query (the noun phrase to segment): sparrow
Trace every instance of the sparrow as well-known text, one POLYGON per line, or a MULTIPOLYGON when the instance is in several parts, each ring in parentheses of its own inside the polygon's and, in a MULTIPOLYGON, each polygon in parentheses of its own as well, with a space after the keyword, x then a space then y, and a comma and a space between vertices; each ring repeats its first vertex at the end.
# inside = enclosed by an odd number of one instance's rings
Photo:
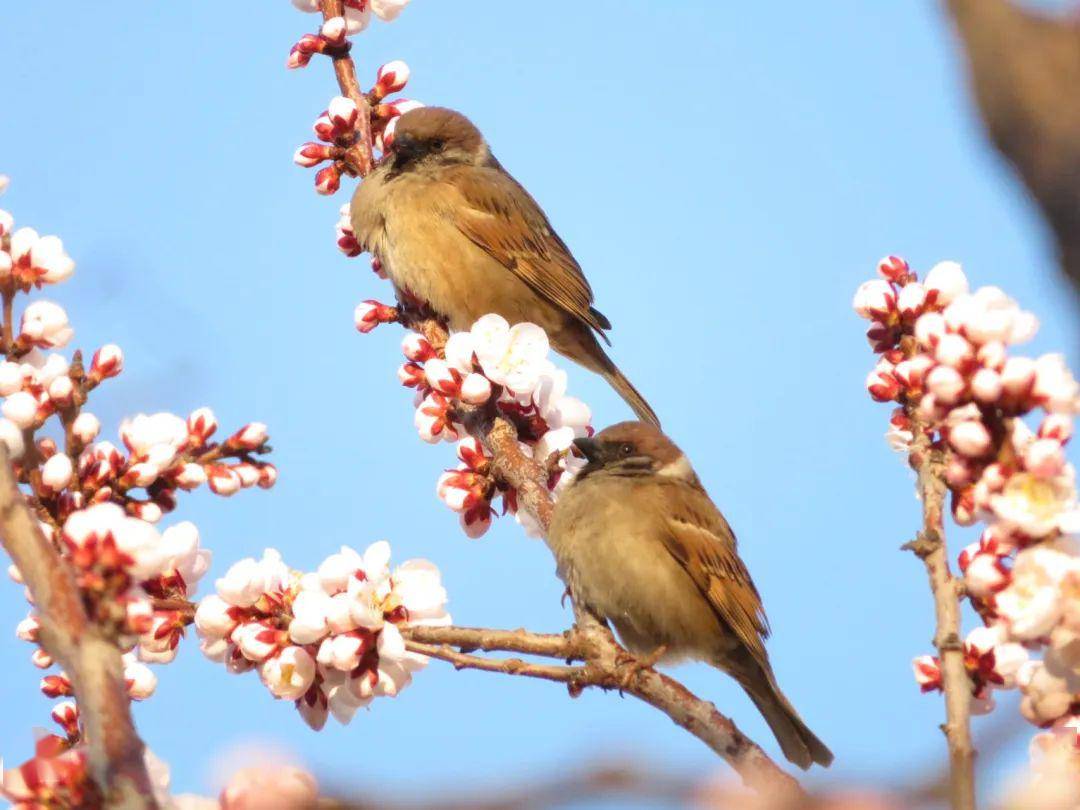
POLYGON ((760 597, 738 552, 734 532, 701 484, 685 454, 655 426, 640 422, 623 422, 590 437, 573 441, 588 462, 557 501, 546 541, 556 558, 557 570, 576 603, 613 624, 625 648, 649 664, 689 659, 704 661, 734 677, 763 715, 788 760, 806 770, 813 762, 827 767, 834 759, 829 749, 812 733, 777 685, 764 644, 769 628, 760 597))
POLYGON ((580 267, 535 200, 496 160, 479 130, 462 114, 445 108, 422 107, 398 117, 390 147, 377 166, 358 187, 351 204, 351 222, 358 244, 377 258, 394 286, 399 301, 420 300, 446 320, 451 330, 465 330, 486 313, 498 313, 510 323, 532 322, 546 330, 554 350, 605 378, 641 419, 658 425, 654 411, 603 350, 598 337, 608 342, 609 320, 593 306, 594 295, 580 267))

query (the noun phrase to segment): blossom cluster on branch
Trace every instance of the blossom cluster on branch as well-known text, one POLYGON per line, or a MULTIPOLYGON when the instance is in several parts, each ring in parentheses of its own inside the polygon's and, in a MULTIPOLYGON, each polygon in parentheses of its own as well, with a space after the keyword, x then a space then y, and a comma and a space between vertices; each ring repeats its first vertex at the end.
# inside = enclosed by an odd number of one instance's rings
MULTIPOLYGON (((123 676, 129 699, 144 700, 154 693, 157 679, 146 663, 164 664, 174 660, 186 625, 180 607, 191 597, 210 564, 210 552, 201 547, 199 531, 191 522, 176 523, 160 531, 156 524, 176 508, 179 493, 205 486, 224 497, 249 487, 270 488, 277 479, 277 470, 258 456, 269 450, 266 425, 252 421, 219 442, 211 441, 219 425, 211 410, 202 407, 185 419, 170 413, 138 414, 119 424, 120 446, 100 438, 101 422, 85 407, 94 389, 124 370, 122 349, 110 343, 96 350, 87 368, 80 352, 61 353, 75 335, 64 308, 44 299, 29 300, 16 321, 15 308, 20 295, 69 279, 76 267, 57 236, 41 236, 29 226, 15 229, 12 215, 0 210, 0 297, 3 313, 0 323, 0 436, 38 528, 73 575, 87 619, 123 653, 123 676)), ((4 773, 0 796, 35 807, 42 795, 57 796, 55 806, 91 806, 97 790, 86 777, 85 735, 76 691, 69 673, 62 671, 44 675, 40 690, 51 698, 65 698, 51 714, 63 733, 42 739, 34 758, 20 768, 4 773)), ((34 645, 33 664, 45 670, 54 665, 53 657, 41 644, 42 620, 30 588, 25 589, 31 612, 15 629, 18 637, 34 645)), ((13 563, 7 571, 15 583, 24 583, 23 572, 13 563)))
POLYGON ((203 598, 194 616, 204 654, 236 674, 256 669, 264 685, 277 698, 293 701, 304 720, 315 730, 323 728, 329 713, 344 725, 376 696, 395 696, 411 682, 412 673, 426 665, 427 657, 408 652, 398 627, 448 625, 452 621, 445 609, 447 596, 437 567, 425 560, 411 560, 390 571, 390 544, 378 541, 361 554, 347 547, 326 558, 315 572, 304 573, 287 568, 276 550, 267 550, 260 560, 249 558, 236 562, 216 584, 216 594, 203 598))
MULTIPOLYGON (((549 340, 544 330, 532 323, 509 325, 503 317, 492 313, 479 319, 470 330, 451 334, 438 348, 422 334, 410 331, 401 343, 406 360, 397 373, 403 386, 415 389, 415 425, 422 440, 429 443, 456 442, 458 465, 441 475, 435 488, 440 499, 460 516, 461 527, 470 538, 479 538, 489 529, 494 515, 493 499, 501 495, 504 512, 511 512, 530 536, 539 537, 544 533, 532 515, 518 507, 516 491, 492 474, 490 453, 464 424, 470 414, 484 410, 504 416, 516 426, 522 452, 542 465, 548 473, 547 488, 554 498, 565 488, 585 462, 570 452, 573 439, 591 435, 591 410, 580 400, 567 394, 568 376, 549 359, 549 340)), ((369 300, 356 307, 355 320, 358 330, 365 334, 381 322, 397 319, 397 310, 369 300)))
MULTIPOLYGON (((348 67, 357 98, 341 95, 333 97, 314 123, 313 129, 318 141, 304 143, 294 153, 294 162, 306 169, 330 161, 314 175, 316 192, 330 196, 339 190, 342 176, 363 174, 365 165, 371 164, 373 150, 381 152, 390 146, 398 117, 423 104, 411 99, 388 97, 403 90, 410 77, 409 65, 396 59, 377 69, 374 86, 361 96, 351 63, 348 67), (360 121, 363 114, 368 120, 360 121)), ((348 36, 364 30, 372 13, 387 21, 395 19, 409 0, 346 0, 343 4, 344 16, 326 17, 318 34, 305 34, 292 48, 286 63, 289 69, 304 68, 316 53, 338 58, 347 55, 351 47, 348 36)), ((338 223, 338 245, 346 255, 353 256, 361 253, 347 220, 347 207, 342 210, 342 221, 338 223)), ((322 0, 294 0, 294 5, 305 11, 322 11, 322 0)))
MULTIPOLYGON (((1075 468, 1066 460, 1064 448, 1073 434, 1073 416, 1080 405, 1080 387, 1059 354, 1032 358, 1013 353, 1010 348, 1033 338, 1039 324, 996 286, 972 291, 960 265, 946 261, 932 268, 921 283, 905 261, 892 255, 878 263, 879 278, 862 284, 853 299, 856 312, 871 322, 867 337, 880 360, 867 378, 867 390, 877 402, 897 402, 886 438, 895 449, 910 453, 914 420, 929 430, 932 448, 944 455, 942 475, 950 495, 953 519, 960 526, 984 525, 980 539, 960 552, 958 566, 963 575, 963 593, 984 622, 964 639, 965 662, 972 690, 971 712, 984 713, 993 709, 993 690, 1018 689, 1023 693, 1021 712, 1030 722, 1044 730, 1032 742, 1037 770, 1076 773, 1080 766, 1080 550, 1076 537, 1080 527, 1075 468)), ((943 688, 940 660, 927 654, 914 660, 915 677, 925 692, 943 688)))

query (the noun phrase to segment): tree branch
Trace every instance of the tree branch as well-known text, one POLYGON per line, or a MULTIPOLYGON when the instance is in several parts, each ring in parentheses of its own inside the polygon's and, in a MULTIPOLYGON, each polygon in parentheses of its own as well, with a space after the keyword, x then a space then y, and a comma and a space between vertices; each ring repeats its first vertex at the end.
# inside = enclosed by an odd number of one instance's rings
MULTIPOLYGON (((344 48, 331 54, 336 78, 342 94, 354 102, 359 112, 354 142, 347 147, 340 162, 349 173, 363 177, 370 171, 373 165, 373 150, 369 103, 358 82, 354 61, 349 54, 348 48, 344 48)), ((323 0, 322 7, 324 21, 344 16, 344 0, 323 0)))
POLYGON ((1011 162, 1040 207, 1056 237, 1060 261, 1075 290, 1080 293, 1080 91, 1080 19, 1056 18, 1020 8, 1009 0, 945 0, 967 52, 972 87, 990 138, 1004 157, 1011 162))
POLYGON ((73 686, 86 736, 91 772, 106 799, 107 807, 128 810, 151 810, 157 807, 144 761, 144 747, 135 730, 126 688, 120 651, 88 618, 72 573, 40 529, 16 483, 4 445, 0 442, 0 540, 18 568, 32 596, 39 617, 41 646, 63 667, 73 686))
POLYGON ((385 796, 370 798, 367 791, 363 791, 364 799, 321 800, 318 806, 324 810, 473 810, 537 810, 562 807, 590 800, 623 798, 638 803, 645 801, 662 803, 666 806, 707 806, 729 806, 721 803, 724 798, 731 798, 731 807, 743 807, 736 789, 710 784, 708 779, 657 770, 645 763, 602 761, 567 773, 563 769, 546 777, 532 779, 522 785, 444 787, 424 797, 411 800, 385 796))
POLYGON ((905 546, 924 562, 935 604, 936 630, 934 641, 941 662, 942 682, 946 708, 946 722, 942 727, 946 736, 950 759, 949 790, 951 807, 955 810, 975 810, 974 752, 970 726, 970 707, 972 683, 967 673, 961 631, 961 618, 958 583, 949 570, 943 520, 946 492, 944 451, 932 444, 929 431, 913 406, 907 406, 913 434, 911 464, 918 474, 917 486, 923 509, 923 526, 916 540, 905 546))

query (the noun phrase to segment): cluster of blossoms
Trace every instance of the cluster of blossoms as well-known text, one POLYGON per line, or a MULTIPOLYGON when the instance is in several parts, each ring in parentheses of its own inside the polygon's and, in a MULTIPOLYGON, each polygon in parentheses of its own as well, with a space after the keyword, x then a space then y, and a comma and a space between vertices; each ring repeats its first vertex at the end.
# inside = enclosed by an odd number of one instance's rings
MULTIPOLYGON (((410 0, 343 0, 344 18, 332 18, 343 20, 343 30, 351 35, 361 32, 367 28, 373 15, 386 22, 394 21, 408 4, 410 0)), ((320 13, 323 8, 322 0, 292 0, 293 5, 302 12, 311 13, 320 13)))
MULTIPOLYGON (((501 493, 505 511, 512 512, 531 536, 543 536, 527 511, 517 509, 516 492, 497 483, 491 472, 491 459, 481 442, 468 434, 462 422, 470 411, 486 408, 511 420, 516 425, 522 451, 546 467, 549 473, 547 485, 556 498, 586 462, 570 453, 573 439, 592 435, 590 408, 580 400, 567 394, 567 375, 549 359, 549 340, 543 329, 528 322, 511 326, 498 314, 489 314, 479 319, 469 331, 451 334, 444 347, 437 349, 422 335, 410 332, 403 340, 404 363, 399 369, 399 380, 407 387, 415 389, 415 425, 422 440, 433 444, 443 441, 457 443, 458 466, 442 474, 437 484, 437 496, 460 516, 462 528, 470 538, 480 537, 489 529, 494 514, 493 499, 501 493)), ((397 318, 394 310, 373 300, 359 304, 354 315, 357 329, 365 334, 381 323, 397 318)))
MULTIPOLYGON (((70 567, 89 617, 121 648, 128 696, 134 700, 145 700, 155 691, 157 678, 147 664, 172 662, 184 633, 186 606, 210 565, 210 553, 201 547, 198 529, 186 521, 161 530, 155 525, 177 506, 177 492, 205 486, 224 497, 247 487, 271 488, 277 478, 277 469, 255 457, 268 449, 266 425, 251 422, 219 442, 211 441, 218 423, 210 409, 201 408, 185 419, 169 413, 139 414, 120 423, 120 446, 100 439, 101 422, 84 407, 96 387, 123 372, 123 353, 115 344, 100 347, 86 366, 80 352, 60 353, 75 335, 64 309, 50 301, 34 300, 26 305, 18 321, 10 314, 0 326, 0 436, 40 529, 70 567)), ((40 789, 70 798, 73 807, 84 789, 77 775, 85 772, 80 720, 70 679, 63 671, 44 675, 40 690, 50 698, 64 698, 51 713, 65 736, 46 739, 35 757, 4 779, 9 797, 40 789)), ((24 227, 15 231, 12 215, 0 210, 0 292, 6 313, 14 313, 17 295, 70 278, 75 268, 60 239, 24 227)), ((16 636, 36 646, 31 661, 43 670, 54 664, 39 642, 41 626, 28 589, 31 612, 16 628, 16 636)), ((13 565, 7 570, 14 582, 23 584, 22 573, 13 565)))
MULTIPOLYGON (((104 808, 106 804, 99 788, 89 774, 87 745, 54 735, 43 735, 36 741, 34 757, 16 768, 5 770, 0 760, 0 797, 11 802, 13 810, 57 810, 69 808, 104 808)), ((165 810, 204 810, 204 805, 183 800, 174 800, 169 793, 171 775, 168 766, 149 749, 145 749, 144 757, 153 797, 157 805, 165 810)))
MULTIPOLYGON (((331 162, 315 174, 315 189, 320 194, 331 195, 339 191, 342 174, 355 174, 348 161, 349 150, 356 146, 360 109, 354 100, 344 96, 335 96, 316 120, 313 128, 318 141, 304 143, 295 152, 293 161, 305 168, 314 168, 327 160, 331 162)), ((363 30, 372 12, 384 20, 394 19, 407 2, 384 0, 345 0, 345 17, 335 17, 326 21, 318 34, 307 34, 294 45, 286 62, 287 68, 294 69, 306 66, 314 54, 338 55, 347 52, 350 46, 347 36, 363 30)), ((388 100, 388 96, 404 89, 410 76, 409 68, 403 61, 396 60, 381 66, 377 71, 375 85, 364 94, 369 111, 369 123, 374 149, 383 153, 392 142, 396 118, 422 104, 403 98, 388 100)), ((339 223, 339 246, 349 256, 357 254, 343 234, 349 227, 346 219, 344 227, 339 223)), ((319 11, 321 4, 316 0, 293 0, 304 11, 319 11)))
POLYGON ((344 725, 376 696, 394 696, 411 682, 412 673, 426 665, 427 658, 407 651, 399 628, 408 625, 449 625, 451 620, 445 609, 447 597, 437 567, 425 560, 409 560, 391 571, 389 543, 378 541, 361 554, 345 547, 322 562, 313 574, 289 569, 275 550, 267 550, 259 561, 249 557, 233 565, 216 584, 217 593, 202 599, 194 617, 204 654, 236 674, 257 669, 263 683, 275 697, 293 701, 305 721, 315 730, 321 729, 330 713, 344 725))
MULTIPOLYGON (((986 712, 993 708, 992 689, 1021 689, 1021 711, 1030 722, 1046 730, 1036 738, 1035 747, 1072 758, 1073 768, 1080 767, 1080 553, 1074 536, 1080 531, 1080 512, 1073 466, 1066 461, 1064 447, 1073 433, 1072 417, 1080 404, 1080 387, 1058 354, 1032 358, 1010 354, 1009 347, 1032 338, 1038 322, 995 286, 972 291, 960 266, 949 261, 936 265, 921 284, 904 260, 890 256, 879 263, 880 278, 862 284, 853 300, 857 313, 871 321, 868 337, 880 360, 866 382, 874 400, 898 402, 887 438, 897 450, 910 451, 914 419, 926 428, 934 449, 944 454, 943 476, 950 492, 953 517, 959 525, 985 524, 980 539, 963 550, 958 560, 967 596, 985 624, 969 633, 965 641, 966 661, 974 696, 973 711, 986 712), (1023 418, 1037 420, 1033 430, 1023 418)), ((942 688, 938 659, 925 655, 914 662, 916 678, 925 691, 942 688)))

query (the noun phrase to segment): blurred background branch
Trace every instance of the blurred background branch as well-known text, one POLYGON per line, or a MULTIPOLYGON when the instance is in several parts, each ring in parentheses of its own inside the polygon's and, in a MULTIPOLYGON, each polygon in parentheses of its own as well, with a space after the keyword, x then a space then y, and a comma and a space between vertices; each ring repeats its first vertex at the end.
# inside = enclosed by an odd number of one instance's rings
POLYGON ((946 0, 967 54, 972 88, 989 136, 1002 155, 1013 165, 1040 208, 1055 237, 1060 264, 1076 292, 1080 294, 1080 20, 1075 16, 1053 16, 1019 7, 1009 0, 946 0))

